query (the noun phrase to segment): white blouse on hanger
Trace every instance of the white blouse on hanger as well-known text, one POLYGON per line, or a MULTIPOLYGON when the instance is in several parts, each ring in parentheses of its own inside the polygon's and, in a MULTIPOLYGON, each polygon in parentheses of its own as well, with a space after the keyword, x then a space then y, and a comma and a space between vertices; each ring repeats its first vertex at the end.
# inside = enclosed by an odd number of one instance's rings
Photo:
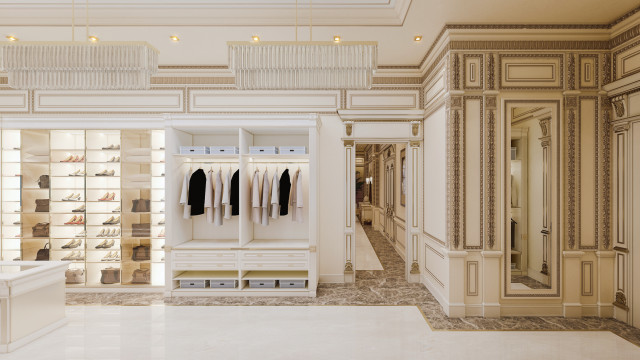
POLYGON ((303 217, 303 200, 302 179, 302 175, 299 169, 294 175, 292 183, 291 190, 290 203, 292 207, 292 221, 300 223, 304 222, 303 217))
POLYGON ((224 207, 224 219, 232 219, 232 207, 230 203, 231 191, 231 186, 230 188, 231 180, 231 167, 228 173, 224 178, 223 191, 222 200, 222 204, 224 207))
POLYGON ((220 169, 215 175, 215 192, 213 204, 214 212, 213 221, 214 225, 219 226, 223 225, 223 218, 222 195, 223 189, 222 176, 222 172, 220 169))
POLYGON ((270 200, 269 202, 270 188, 268 170, 265 169, 263 176, 262 191, 262 207, 261 211, 262 211, 261 223, 264 227, 269 225, 269 216, 270 200))
POLYGON ((260 224, 261 222, 261 194, 260 189, 259 170, 255 170, 253 178, 252 187, 251 195, 252 193, 252 219, 253 223, 260 224))
POLYGON ((204 206, 206 213, 206 218, 208 223, 213 223, 213 186, 211 176, 212 178, 212 171, 208 171, 206 175, 205 195, 204 206))
POLYGON ((184 219, 190 219, 190 206, 188 203, 188 187, 191 174, 191 170, 188 170, 185 175, 183 182, 181 195, 179 204, 184 206, 184 210, 183 215, 184 219))
POLYGON ((278 219, 280 210, 279 203, 279 193, 280 195, 279 186, 279 181, 277 169, 276 168, 271 185, 271 205, 270 214, 273 219, 278 219))

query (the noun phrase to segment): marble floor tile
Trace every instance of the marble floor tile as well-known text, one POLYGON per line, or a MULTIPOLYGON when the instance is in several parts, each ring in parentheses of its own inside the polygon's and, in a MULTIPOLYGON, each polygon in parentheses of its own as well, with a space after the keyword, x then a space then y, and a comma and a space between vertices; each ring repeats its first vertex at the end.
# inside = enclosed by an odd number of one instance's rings
POLYGON ((469 359, 480 360, 491 359, 546 360, 611 359, 627 360, 640 358, 640 348, 606 331, 581 332, 577 331, 548 332, 432 331, 416 306, 269 306, 265 307, 215 306, 71 306, 67 308, 68 325, 42 337, 10 354, 1 356, 3 360, 146 359, 256 359, 264 360, 291 359, 383 360, 394 359, 469 359))
MULTIPOLYGON (((440 305, 430 292, 422 284, 409 284, 404 277, 404 262, 387 239, 369 226, 362 226, 384 269, 379 271, 373 270, 356 271, 356 282, 351 284, 319 284, 316 298, 296 297, 186 297, 163 298, 163 294, 111 293, 106 294, 94 293, 90 294, 76 293, 67 294, 67 305, 157 305, 176 306, 218 306, 223 305, 246 306, 282 306, 339 305, 417 305, 432 328, 438 330, 526 330, 534 331, 553 330, 550 334, 559 334, 556 330, 606 330, 635 344, 640 347, 640 330, 613 319, 592 317, 576 318, 552 317, 516 317, 486 318, 480 317, 452 318, 447 317, 440 305)), ((584 337, 591 332, 579 331, 584 337)))

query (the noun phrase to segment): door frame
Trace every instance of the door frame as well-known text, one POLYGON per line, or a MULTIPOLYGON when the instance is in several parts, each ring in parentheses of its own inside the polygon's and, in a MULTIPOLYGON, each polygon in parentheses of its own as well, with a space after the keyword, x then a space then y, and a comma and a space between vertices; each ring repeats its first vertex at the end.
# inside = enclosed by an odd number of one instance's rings
MULTIPOLYGON (((356 164, 356 144, 406 144, 407 182, 406 208, 405 253, 405 278, 410 282, 419 282, 419 244, 421 225, 418 220, 421 213, 419 185, 421 181, 421 172, 419 166, 421 159, 422 138, 409 137, 360 137, 355 137, 344 140, 345 170, 345 197, 346 201, 345 208, 345 224, 344 228, 345 250, 345 282, 355 282, 356 257, 355 232, 356 210, 355 186, 356 164)), ((375 124, 367 124, 367 126, 375 126, 375 124)))

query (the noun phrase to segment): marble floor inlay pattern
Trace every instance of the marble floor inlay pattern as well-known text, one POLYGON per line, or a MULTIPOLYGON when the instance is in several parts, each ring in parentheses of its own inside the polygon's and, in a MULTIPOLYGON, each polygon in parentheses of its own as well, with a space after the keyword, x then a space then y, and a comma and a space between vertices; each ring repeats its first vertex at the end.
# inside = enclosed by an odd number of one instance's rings
POLYGON ((437 330, 608 330, 640 347, 640 330, 613 319, 591 317, 575 318, 553 317, 526 317, 522 316, 495 318, 472 317, 458 318, 448 318, 431 293, 421 284, 408 283, 404 276, 404 262, 384 236, 369 226, 363 226, 384 269, 380 271, 357 271, 355 284, 319 284, 316 298, 298 297, 195 297, 165 298, 159 293, 67 293, 67 305, 167 305, 184 306, 247 305, 259 306, 312 305, 417 305, 423 313, 431 328, 437 330))

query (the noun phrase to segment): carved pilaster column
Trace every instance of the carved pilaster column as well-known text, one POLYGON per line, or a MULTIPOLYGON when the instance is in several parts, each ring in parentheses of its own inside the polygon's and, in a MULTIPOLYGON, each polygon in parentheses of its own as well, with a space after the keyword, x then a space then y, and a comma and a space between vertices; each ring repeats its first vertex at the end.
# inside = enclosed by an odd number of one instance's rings
POLYGON ((571 53, 567 55, 568 59, 567 60, 567 89, 570 90, 575 90, 576 88, 576 79, 575 75, 576 71, 575 56, 573 53, 571 53))
POLYGON ((498 156, 497 147, 497 96, 491 94, 484 97, 486 117, 485 115, 485 122, 481 128, 482 133, 481 136, 483 143, 481 147, 482 155, 484 163, 484 169, 481 181, 482 185, 481 190, 483 193, 481 198, 485 202, 480 206, 483 211, 482 217, 487 220, 481 219, 484 224, 484 233, 483 235, 486 239, 486 245, 488 249, 494 249, 498 232, 497 223, 497 216, 498 212, 496 199, 497 193, 498 173, 496 156, 498 156))
POLYGON ((447 241, 450 248, 455 249, 459 248, 461 237, 461 195, 462 191, 461 184, 461 166, 463 165, 461 159, 461 146, 462 140, 461 131, 463 112, 463 97, 453 95, 447 101, 447 204, 447 241))
POLYGON ((345 168, 347 172, 345 186, 345 218, 344 228, 345 250, 345 264, 344 268, 345 282, 355 282, 354 260, 352 256, 354 254, 355 244, 355 227, 353 215, 354 213, 353 204, 355 204, 355 179, 352 178, 353 176, 355 164, 355 140, 344 140, 344 152, 345 168))
POLYGON ((577 173, 577 148, 579 131, 578 106, 578 96, 565 96, 564 102, 565 107, 566 131, 565 129, 566 139, 566 162, 567 166, 566 195, 567 221, 566 232, 567 244, 569 249, 574 249, 576 244, 576 237, 577 215, 576 205, 577 201, 577 183, 579 180, 576 175, 577 173))
POLYGON ((450 71, 451 77, 450 75, 451 83, 451 89, 456 90, 460 90, 460 79, 461 75, 460 62, 460 58, 458 54, 456 53, 452 53, 451 56, 451 66, 450 71))
MULTIPOLYGON (((419 175, 421 170, 420 161, 420 150, 421 141, 410 141, 408 150, 409 158, 408 169, 410 170, 408 174, 411 178, 411 187, 407 191, 408 195, 407 198, 410 209, 410 215, 407 219, 407 225, 410 231, 411 260, 410 275, 420 275, 419 260, 419 243, 420 235, 419 212, 420 200, 419 191, 420 186, 419 179, 419 175)), ((419 277, 417 277, 411 281, 419 282, 419 277)))
POLYGON ((598 242, 604 250, 610 249, 611 243, 611 194, 611 152, 612 126, 612 104, 607 96, 600 97, 601 109, 601 117, 598 126, 600 134, 599 139, 595 139, 601 143, 601 158, 599 165, 601 173, 601 191, 599 196, 602 201, 598 201, 601 205, 599 210, 601 226, 597 226, 599 237, 598 242))
POLYGON ((539 119, 542 135, 539 139, 542 148, 543 172, 543 203, 541 217, 542 215, 542 227, 541 231, 543 244, 543 260, 541 266, 541 273, 548 276, 550 273, 549 265, 551 257, 551 219, 550 215, 551 199, 551 187, 552 181, 551 176, 551 135, 550 131, 551 121, 551 117, 539 119))
POLYGON ((486 89, 491 91, 496 89, 495 76, 496 71, 495 66, 495 56, 493 53, 489 53, 488 55, 487 53, 487 80, 486 89))

